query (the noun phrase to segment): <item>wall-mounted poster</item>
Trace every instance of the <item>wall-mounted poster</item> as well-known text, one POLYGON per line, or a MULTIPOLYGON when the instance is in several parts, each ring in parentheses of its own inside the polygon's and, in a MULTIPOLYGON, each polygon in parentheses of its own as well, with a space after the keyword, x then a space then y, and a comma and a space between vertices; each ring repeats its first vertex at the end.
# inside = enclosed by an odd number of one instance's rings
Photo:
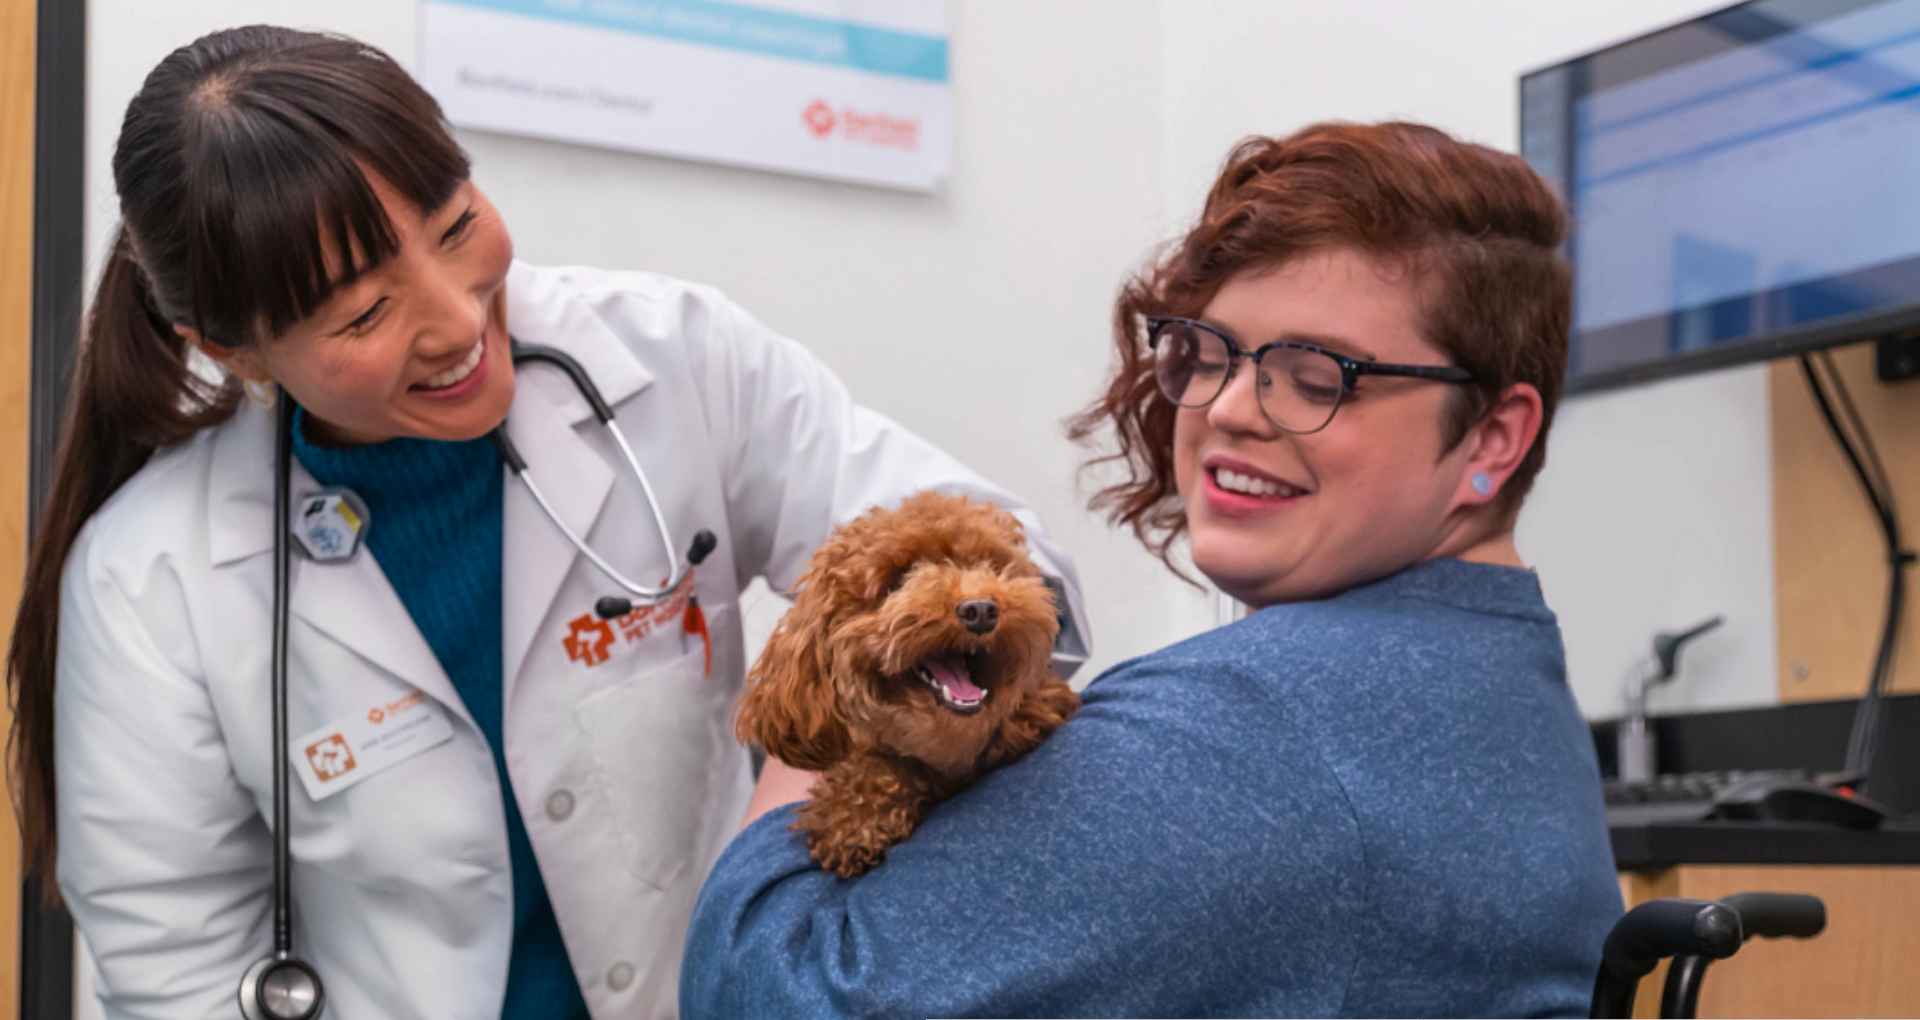
POLYGON ((762 0, 748 4, 704 0, 422 0, 418 70, 456 125, 571 142, 917 190, 933 190, 949 171, 952 132, 947 29, 943 0, 762 0))

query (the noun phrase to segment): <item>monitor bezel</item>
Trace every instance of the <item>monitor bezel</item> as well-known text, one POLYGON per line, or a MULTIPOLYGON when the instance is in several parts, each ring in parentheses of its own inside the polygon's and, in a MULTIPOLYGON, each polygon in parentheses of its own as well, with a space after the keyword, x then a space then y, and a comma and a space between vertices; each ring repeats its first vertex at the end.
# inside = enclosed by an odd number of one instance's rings
MULTIPOLYGON (((1568 397, 1765 362, 1831 348, 1876 341, 1920 329, 1920 295, 1901 307, 1830 319, 1814 324, 1774 330, 1739 341, 1685 352, 1671 352, 1653 361, 1567 376, 1563 391, 1568 397)), ((1770 0, 1741 0, 1665 24, 1521 73, 1516 81, 1515 110, 1520 132, 1515 145, 1524 144, 1527 80, 1537 76, 1563 70, 1573 65, 1739 9, 1761 5, 1770 0)), ((1571 256, 1571 235, 1577 224, 1570 219, 1567 259, 1577 275, 1579 268, 1571 256)), ((1548 182, 1564 198, 1565 178, 1548 182)), ((1577 334, 1570 328, 1569 345, 1577 334)))

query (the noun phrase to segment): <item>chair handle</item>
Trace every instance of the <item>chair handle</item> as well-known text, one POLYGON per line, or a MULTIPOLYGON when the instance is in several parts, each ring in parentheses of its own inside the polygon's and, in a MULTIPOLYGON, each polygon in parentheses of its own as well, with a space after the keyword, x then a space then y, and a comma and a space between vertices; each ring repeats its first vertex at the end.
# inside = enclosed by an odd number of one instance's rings
POLYGON ((1668 897, 1637 905, 1617 922, 1606 940, 1589 1015, 1596 1017, 1630 1017, 1637 983, 1667 957, 1689 955, 1722 960, 1737 951, 1743 939, 1740 913, 1718 902, 1668 897))
MULTIPOLYGON (((1824 904, 1818 897, 1802 894, 1753 892, 1730 895, 1718 901, 1739 913, 1744 940, 1751 938, 1810 938, 1823 932, 1826 920, 1824 904)), ((1661 1016, 1686 1020, 1697 1015, 1698 998, 1709 960, 1701 956, 1681 955, 1676 957, 1667 975, 1662 997, 1661 1016)))
POLYGON ((1826 917, 1824 903, 1817 897, 1805 894, 1750 892, 1726 896, 1720 902, 1734 909, 1739 915, 1744 938, 1777 938, 1781 937, 1810 938, 1820 934, 1825 929, 1826 917))
POLYGON ((1636 979, 1646 976, 1666 957, 1681 955, 1699 955, 1722 960, 1736 952, 1743 939, 1742 914, 1718 902, 1688 899, 1670 898, 1646 902, 1629 911, 1610 933, 1603 950, 1603 968, 1619 976, 1636 979))

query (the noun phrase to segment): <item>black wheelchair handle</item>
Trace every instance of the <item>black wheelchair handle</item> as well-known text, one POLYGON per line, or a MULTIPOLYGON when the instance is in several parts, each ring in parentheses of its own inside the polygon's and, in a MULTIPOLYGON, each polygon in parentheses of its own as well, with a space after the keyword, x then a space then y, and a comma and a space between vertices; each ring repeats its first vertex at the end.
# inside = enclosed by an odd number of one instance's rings
POLYGON ((1637 984, 1665 957, 1691 957, 1703 965, 1705 959, 1724 959, 1737 951, 1743 939, 1740 915, 1730 907, 1714 902, 1673 898, 1649 901, 1632 909, 1617 922, 1606 940, 1591 1002, 1590 1017, 1631 1017, 1637 984))
MULTIPOLYGON (((1739 893, 1722 898, 1719 902, 1739 914, 1743 938, 1811 937, 1819 934, 1825 926, 1825 910, 1822 900, 1809 895, 1773 893, 1739 893)), ((1710 960, 1700 956, 1682 954, 1676 957, 1668 973, 1662 997, 1661 1016, 1679 1018, 1696 1017, 1700 989, 1710 960)))
POLYGON ((1744 937, 1778 938, 1782 937, 1809 938, 1822 933, 1826 923, 1826 914, 1823 902, 1817 897, 1801 894, 1752 892, 1728 896, 1719 901, 1738 913, 1744 937))
POLYGON ((1730 907, 1715 902, 1674 898, 1646 902, 1629 911, 1608 937, 1603 950, 1603 969, 1615 977, 1635 981, 1649 974, 1662 959, 1672 956, 1694 955, 1723 960, 1737 951, 1743 939, 1742 915, 1730 907))

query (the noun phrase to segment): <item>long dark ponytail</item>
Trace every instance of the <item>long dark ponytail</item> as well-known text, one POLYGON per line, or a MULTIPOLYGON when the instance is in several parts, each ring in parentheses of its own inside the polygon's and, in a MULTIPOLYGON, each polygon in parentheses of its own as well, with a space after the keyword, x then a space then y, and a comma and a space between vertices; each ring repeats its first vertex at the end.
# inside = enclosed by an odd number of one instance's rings
POLYGON ((267 340, 316 311, 340 282, 377 264, 396 250, 395 234, 366 175, 374 173, 421 210, 437 209, 468 176, 468 162, 430 96, 384 53, 349 38, 254 25, 211 34, 173 52, 150 73, 127 110, 112 162, 122 219, 88 313, 49 496, 33 543, 6 668, 13 719, 7 750, 26 860, 52 895, 57 847, 53 719, 62 576, 69 553, 86 522, 155 452, 231 417, 240 395, 238 384, 197 362, 175 326, 191 326, 206 338, 234 346, 267 340))

